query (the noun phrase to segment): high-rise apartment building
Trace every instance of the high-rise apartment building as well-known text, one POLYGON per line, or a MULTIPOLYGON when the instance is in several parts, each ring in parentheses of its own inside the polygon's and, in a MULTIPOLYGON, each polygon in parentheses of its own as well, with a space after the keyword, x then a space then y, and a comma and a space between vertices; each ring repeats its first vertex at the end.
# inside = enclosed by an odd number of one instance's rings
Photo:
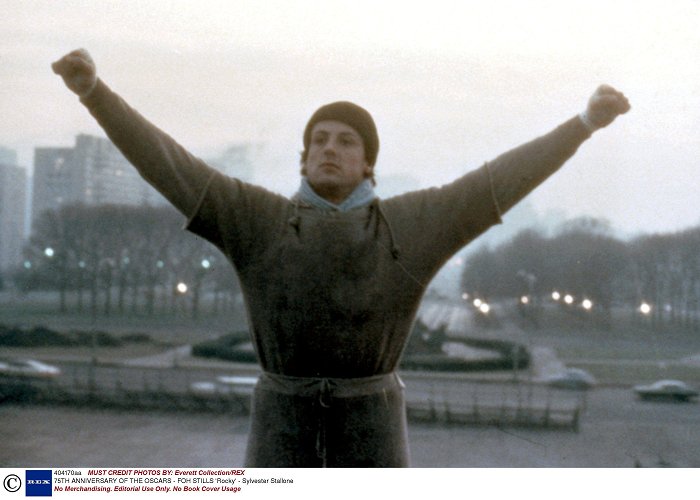
POLYGON ((0 148, 0 271, 10 270, 16 267, 21 263, 22 255, 22 248, 24 240, 26 191, 27 181, 25 169, 16 165, 17 161, 16 153, 5 148, 0 148))
POLYGON ((78 172, 74 165, 72 148, 35 148, 34 157, 33 191, 32 196, 32 216, 34 220, 47 210, 53 210, 64 204, 83 201, 80 195, 79 177, 78 172))
POLYGON ((138 205, 157 205, 165 203, 163 197, 144 181, 113 144, 107 139, 81 134, 76 137, 75 147, 71 148, 35 148, 32 214, 34 220, 47 210, 53 210, 68 203, 82 203, 88 205, 115 204, 138 205))

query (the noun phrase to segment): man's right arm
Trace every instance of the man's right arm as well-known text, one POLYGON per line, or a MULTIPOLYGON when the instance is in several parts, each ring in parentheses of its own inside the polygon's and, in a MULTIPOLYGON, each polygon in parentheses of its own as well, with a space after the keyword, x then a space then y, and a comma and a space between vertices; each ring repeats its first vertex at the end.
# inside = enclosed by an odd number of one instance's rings
POLYGON ((81 101, 95 118, 111 140, 147 181, 157 189, 177 208, 189 218, 193 216, 208 185, 217 173, 190 153, 169 136, 148 121, 116 94, 110 90, 106 84, 98 78, 94 62, 85 50, 79 49, 68 54, 52 65, 53 71, 62 77, 67 87, 79 96, 81 101))

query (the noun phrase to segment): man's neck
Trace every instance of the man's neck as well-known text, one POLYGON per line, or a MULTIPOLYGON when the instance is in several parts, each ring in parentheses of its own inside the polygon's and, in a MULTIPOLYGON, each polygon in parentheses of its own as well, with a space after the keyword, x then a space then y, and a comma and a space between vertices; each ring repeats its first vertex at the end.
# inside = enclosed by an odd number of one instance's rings
POLYGON ((319 192, 309 184, 308 179, 302 177, 302 185, 297 195, 303 200, 319 208, 329 210, 333 209, 343 211, 367 205, 376 197, 371 182, 366 179, 353 189, 350 193, 340 196, 335 192, 329 193, 326 189, 323 193, 319 192))
POLYGON ((339 188, 320 188, 312 186, 313 191, 327 201, 335 205, 339 205, 348 198, 352 191, 337 189, 339 188))

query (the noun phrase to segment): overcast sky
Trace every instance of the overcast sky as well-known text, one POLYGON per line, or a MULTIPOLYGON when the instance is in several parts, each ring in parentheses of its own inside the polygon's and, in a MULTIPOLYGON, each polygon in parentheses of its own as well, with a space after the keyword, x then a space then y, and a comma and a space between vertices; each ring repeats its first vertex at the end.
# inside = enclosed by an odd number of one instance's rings
POLYGON ((377 166, 379 183, 388 176, 409 176, 421 187, 445 183, 512 147, 544 133, 584 109, 588 97, 600 83, 609 83, 626 93, 634 109, 584 144, 568 164, 529 198, 538 211, 564 210, 571 216, 586 215, 608 219, 615 228, 628 233, 682 230, 700 223, 700 29, 700 2, 690 1, 541 1, 427 2, 331 1, 99 1, 0 0, 0 145, 18 150, 21 164, 31 167, 34 146, 71 146, 77 133, 103 134, 75 98, 50 71, 50 63, 68 51, 83 46, 93 54, 100 76, 132 105, 197 155, 211 157, 233 142, 252 141, 263 144, 255 181, 287 196, 296 190, 302 129, 311 113, 320 105, 339 99, 355 101, 371 111, 379 128, 381 147, 377 166))

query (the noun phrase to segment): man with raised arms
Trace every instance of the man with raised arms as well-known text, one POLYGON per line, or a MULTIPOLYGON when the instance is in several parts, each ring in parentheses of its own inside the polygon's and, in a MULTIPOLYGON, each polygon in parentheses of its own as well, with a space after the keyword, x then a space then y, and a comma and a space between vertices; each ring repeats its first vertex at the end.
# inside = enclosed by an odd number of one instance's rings
POLYGON ((133 166, 187 218, 186 229, 210 241, 224 253, 238 274, 244 295, 252 338, 263 371, 255 390, 246 460, 247 467, 406 466, 410 464, 403 385, 395 372, 428 281, 452 255, 501 219, 502 215, 565 163, 594 131, 607 125, 631 107, 623 94, 608 86, 598 87, 582 113, 573 116, 549 133, 505 153, 447 185, 380 200, 374 195, 374 169, 380 144, 374 121, 366 110, 346 100, 324 105, 312 115, 304 130, 300 188, 290 199, 222 174, 205 164, 134 110, 97 76, 95 65, 86 50, 76 50, 52 65, 133 166))

